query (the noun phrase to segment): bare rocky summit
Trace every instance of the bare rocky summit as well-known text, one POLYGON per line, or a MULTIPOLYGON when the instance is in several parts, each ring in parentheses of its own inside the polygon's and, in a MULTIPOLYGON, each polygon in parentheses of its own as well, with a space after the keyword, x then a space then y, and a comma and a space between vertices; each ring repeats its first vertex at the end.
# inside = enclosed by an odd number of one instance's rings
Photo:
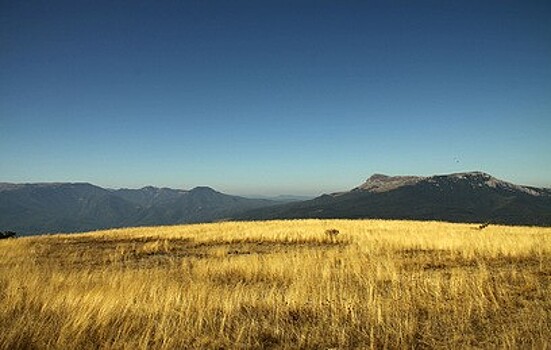
POLYGON ((424 177, 414 176, 389 176, 381 174, 375 174, 370 177, 361 185, 354 190, 360 190, 367 191, 375 193, 385 192, 393 190, 403 186, 413 185, 424 179, 424 177))

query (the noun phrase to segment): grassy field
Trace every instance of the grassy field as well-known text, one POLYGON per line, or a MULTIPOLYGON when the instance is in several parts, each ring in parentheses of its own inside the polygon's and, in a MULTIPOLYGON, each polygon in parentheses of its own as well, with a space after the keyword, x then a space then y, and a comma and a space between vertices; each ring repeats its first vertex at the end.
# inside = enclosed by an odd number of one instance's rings
POLYGON ((491 226, 479 231, 476 224, 368 220, 299 220, 241 223, 227 223, 122 229, 74 235, 57 235, 0 240, 0 349, 256 349, 275 348, 302 349, 419 349, 428 348, 457 349, 468 348, 551 349, 551 228, 491 226), (339 235, 326 235, 328 229, 338 229, 339 235))

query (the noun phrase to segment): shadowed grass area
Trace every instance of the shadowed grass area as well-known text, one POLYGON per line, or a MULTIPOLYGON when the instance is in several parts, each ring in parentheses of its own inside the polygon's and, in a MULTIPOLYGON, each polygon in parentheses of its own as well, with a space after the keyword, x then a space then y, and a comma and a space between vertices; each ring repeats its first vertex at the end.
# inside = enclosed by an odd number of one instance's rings
POLYGON ((490 226, 481 231, 473 224, 368 220, 298 220, 294 221, 240 222, 179 226, 121 229, 74 235, 55 235, 0 241, 0 347, 7 349, 21 348, 212 349, 247 349, 284 348, 288 349, 353 348, 545 348, 551 345, 551 228, 490 226))

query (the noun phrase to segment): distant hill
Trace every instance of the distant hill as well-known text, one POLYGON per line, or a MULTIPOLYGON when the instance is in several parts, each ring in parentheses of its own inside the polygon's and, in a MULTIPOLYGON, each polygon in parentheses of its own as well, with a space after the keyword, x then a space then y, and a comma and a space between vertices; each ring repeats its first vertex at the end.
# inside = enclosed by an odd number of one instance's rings
POLYGON ((488 174, 480 172, 461 173, 426 177, 410 176, 390 176, 376 174, 367 179, 365 183, 349 191, 324 195, 311 200, 275 206, 268 209, 259 208, 236 216, 235 219, 246 220, 256 220, 302 218, 373 218, 396 219, 437 220, 456 222, 488 222, 508 224, 537 225, 551 226, 551 189, 516 185, 495 178, 488 174))
POLYGON ((15 231, 20 235, 60 232, 79 232, 106 228, 151 225, 162 225, 216 221, 224 219, 243 211, 275 204, 272 200, 251 199, 223 194, 207 187, 199 187, 189 191, 164 188, 146 187, 137 190, 131 189, 110 190, 86 183, 54 183, 20 184, 0 183, 0 230, 8 230, 15 231))
POLYGON ((227 219, 241 212, 252 209, 274 205, 277 202, 261 199, 252 199, 223 194, 208 187, 197 187, 189 191, 184 192, 179 196, 168 201, 158 202, 150 207, 144 213, 139 220, 139 225, 152 225, 207 222, 227 219))
POLYGON ((50 232, 68 232, 92 230, 102 228, 124 226, 135 221, 140 209, 135 205, 102 188, 86 183, 47 183, 43 184, 0 184, 0 226, 2 230, 11 230, 23 235, 50 232))

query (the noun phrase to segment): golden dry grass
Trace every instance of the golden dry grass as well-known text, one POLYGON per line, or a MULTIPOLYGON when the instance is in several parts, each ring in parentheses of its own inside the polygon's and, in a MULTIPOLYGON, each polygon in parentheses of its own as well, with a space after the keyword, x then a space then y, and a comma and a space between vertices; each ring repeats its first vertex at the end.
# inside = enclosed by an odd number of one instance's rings
POLYGON ((551 228, 491 226, 481 231, 473 224, 368 220, 297 220, 243 223, 239 222, 110 230, 76 235, 54 235, 0 241, 0 347, 4 349, 253 349, 276 348, 299 349, 409 349, 436 348, 451 349, 472 348, 551 349, 551 228), (339 229, 339 235, 326 235, 328 229, 339 229))

